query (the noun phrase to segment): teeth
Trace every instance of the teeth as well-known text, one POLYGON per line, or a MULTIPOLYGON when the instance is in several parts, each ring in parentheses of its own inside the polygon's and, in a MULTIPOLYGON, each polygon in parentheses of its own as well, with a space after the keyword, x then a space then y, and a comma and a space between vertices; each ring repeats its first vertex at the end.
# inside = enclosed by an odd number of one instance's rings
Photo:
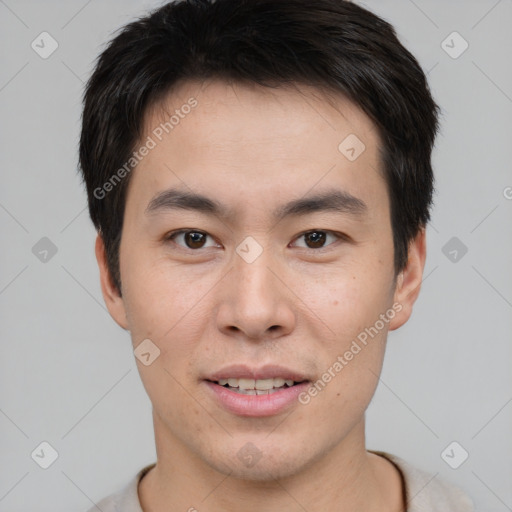
MULTIPOLYGON (((278 384, 278 383, 274 384, 274 379, 270 378, 272 379, 257 380, 255 384, 255 389, 260 390, 268 390, 273 388, 282 386, 284 383, 284 379, 279 380, 283 380, 282 384, 278 384)), ((238 387, 243 387, 240 383, 238 387)))
MULTIPOLYGON (((253 379, 238 379, 238 387, 241 389, 250 390, 254 390, 256 386, 255 385, 256 381, 253 379)), ((232 386, 235 387, 237 386, 232 386)))
POLYGON ((228 379, 221 379, 217 382, 222 386, 228 385, 232 388, 238 388, 241 390, 252 390, 261 391, 264 393, 251 393, 254 394, 266 394, 267 391, 276 388, 282 388, 285 384, 289 387, 293 386, 294 380, 279 378, 261 379, 257 380, 251 379, 243 379, 230 378, 228 379))

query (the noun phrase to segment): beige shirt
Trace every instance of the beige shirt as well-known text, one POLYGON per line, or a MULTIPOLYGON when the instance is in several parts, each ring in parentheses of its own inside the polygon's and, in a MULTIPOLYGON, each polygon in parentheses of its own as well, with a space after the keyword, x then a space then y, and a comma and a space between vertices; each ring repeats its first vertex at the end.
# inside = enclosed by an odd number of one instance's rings
MULTIPOLYGON (((403 459, 385 452, 368 450, 389 460, 397 467, 402 475, 408 512, 474 512, 473 502, 460 488, 434 475, 427 473, 412 466, 403 459)), ((138 496, 138 482, 156 464, 154 463, 145 467, 137 473, 123 489, 99 502, 96 506, 92 507, 88 512, 98 512, 98 508, 103 512, 143 512, 138 496)))

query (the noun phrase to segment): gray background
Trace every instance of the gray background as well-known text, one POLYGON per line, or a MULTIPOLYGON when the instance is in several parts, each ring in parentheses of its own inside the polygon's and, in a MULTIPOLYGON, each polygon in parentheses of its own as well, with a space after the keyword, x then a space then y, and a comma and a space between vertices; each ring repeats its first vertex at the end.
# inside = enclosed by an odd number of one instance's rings
MULTIPOLYGON (((161 2, 147 1, 44 1, 0 0, 1 67, 0 71, 1 147, 0 221, 3 250, 0 257, 1 356, 0 379, 0 511, 58 511, 83 510, 126 483, 141 467, 155 459, 150 403, 139 379, 128 335, 112 321, 103 304, 94 254, 94 231, 86 210, 86 198, 76 171, 82 89, 93 62, 114 29, 161 2), (30 46, 42 31, 48 31, 60 46, 48 59, 42 59, 30 46), (58 459, 47 469, 40 468, 30 454, 45 440, 58 452, 58 459), (31 250, 42 237, 48 237, 58 250, 42 262, 31 250)), ((511 341, 512 313, 512 187, 511 157, 512 73, 510 64, 512 0, 484 1, 371 0, 363 4, 394 24, 403 43, 416 55, 429 78, 434 95, 442 108, 442 128, 434 154, 438 193, 428 236, 428 252, 423 287, 412 317, 404 327, 390 334, 386 360, 379 387, 368 411, 367 448, 389 451, 430 472, 460 485, 472 495, 479 511, 502 512, 512 509, 512 345, 511 341), (470 456, 458 469, 452 469, 440 455, 455 440, 470 456), (447 54, 441 43, 455 30, 469 43, 469 48, 456 59, 447 54), (452 237, 459 238, 458 261, 451 261, 453 247, 443 248, 452 237), (462 256, 461 242, 469 251, 462 256)), ((463 49, 461 38, 446 40, 452 54, 463 49)), ((451 454, 452 465, 462 453, 458 446, 451 454)))

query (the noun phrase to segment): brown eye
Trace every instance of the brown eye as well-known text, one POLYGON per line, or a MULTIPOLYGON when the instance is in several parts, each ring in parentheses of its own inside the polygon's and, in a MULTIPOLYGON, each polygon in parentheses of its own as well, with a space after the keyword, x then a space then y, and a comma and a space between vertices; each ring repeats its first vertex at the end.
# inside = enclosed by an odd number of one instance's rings
POLYGON ((328 237, 332 237, 335 240, 344 238, 342 236, 328 231, 320 230, 311 230, 300 235, 296 240, 304 239, 306 245, 300 245, 298 246, 313 249, 321 249, 332 244, 325 245, 328 237))
POLYGON ((166 239, 174 241, 180 239, 184 240, 184 246, 181 242, 176 244, 189 249, 200 249, 205 247, 206 240, 210 236, 207 234, 199 231, 189 230, 182 230, 170 234, 166 239))
POLYGON ((326 238, 326 236, 325 232, 317 231, 312 231, 314 232, 307 233, 304 235, 307 244, 311 244, 312 245, 307 245, 312 248, 317 248, 322 247, 325 242, 326 238))
POLYGON ((206 238, 206 235, 202 233, 196 232, 186 232, 188 233, 184 233, 184 239, 188 247, 193 249, 200 248, 203 246, 206 238))

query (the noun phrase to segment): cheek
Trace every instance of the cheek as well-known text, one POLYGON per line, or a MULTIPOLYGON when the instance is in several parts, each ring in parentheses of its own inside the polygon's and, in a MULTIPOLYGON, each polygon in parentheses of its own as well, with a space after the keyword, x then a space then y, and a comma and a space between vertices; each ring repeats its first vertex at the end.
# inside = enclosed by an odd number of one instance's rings
POLYGON ((125 265, 126 298, 130 315, 133 322, 142 324, 161 336, 182 318, 190 314, 195 315, 194 311, 199 306, 201 299, 213 285, 214 277, 207 274, 201 276, 189 269, 185 270, 178 265, 173 265, 169 262, 162 259, 146 263, 135 258, 125 265))
POLYGON ((326 327, 335 337, 338 348, 353 339, 366 328, 375 323, 381 313, 385 312, 389 307, 390 294, 386 283, 380 282, 377 276, 372 276, 366 271, 367 276, 353 273, 344 278, 339 279, 339 273, 336 279, 335 275, 326 276, 320 283, 316 282, 314 286, 305 285, 302 295, 310 298, 305 302, 316 315, 324 322, 326 327))
MULTIPOLYGON (((311 296, 310 308, 321 320, 322 329, 325 336, 321 336, 319 354, 323 354, 318 394, 322 397, 316 402, 328 410, 332 407, 341 414, 348 414, 352 417, 365 409, 375 390, 382 365, 389 322, 381 321, 381 315, 389 311, 391 297, 386 275, 382 267, 375 266, 376 271, 372 273, 366 266, 365 271, 348 273, 345 278, 339 278, 342 273, 338 273, 336 282, 333 274, 325 277, 322 282, 325 286, 315 286, 305 290, 305 294, 311 296)), ((323 414, 321 406, 317 413, 323 414)))

